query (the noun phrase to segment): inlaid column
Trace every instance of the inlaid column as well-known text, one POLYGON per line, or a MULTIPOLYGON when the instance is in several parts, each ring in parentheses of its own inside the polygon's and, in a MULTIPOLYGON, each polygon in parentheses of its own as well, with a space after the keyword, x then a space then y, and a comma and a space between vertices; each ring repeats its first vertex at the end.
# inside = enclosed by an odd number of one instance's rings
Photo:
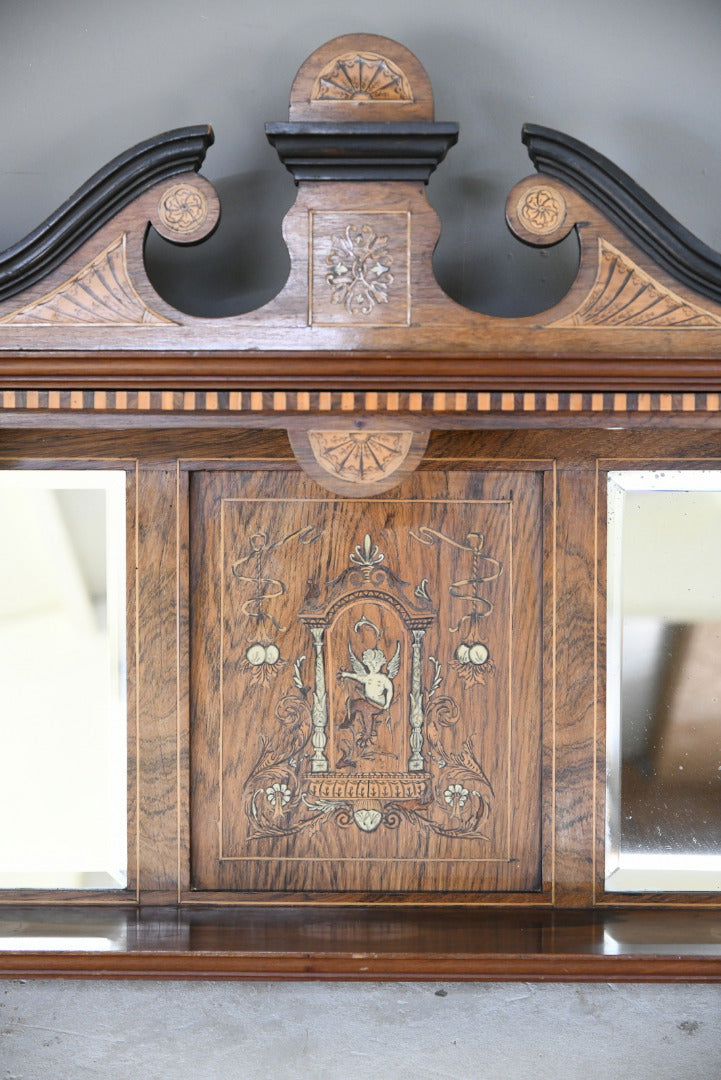
POLYGON ((425 763, 422 755, 424 718, 423 709, 423 694, 421 684, 421 673, 422 643, 425 633, 425 629, 413 629, 410 705, 410 724, 411 730, 410 739, 411 755, 408 762, 408 771, 424 771, 425 763))
POLYGON ((328 761, 324 751, 327 743, 326 729, 328 717, 323 646, 324 626, 314 626, 310 628, 313 639, 315 661, 314 680, 315 686, 313 696, 312 719, 313 727, 311 741, 314 751, 311 761, 311 772, 318 773, 328 771, 328 761))

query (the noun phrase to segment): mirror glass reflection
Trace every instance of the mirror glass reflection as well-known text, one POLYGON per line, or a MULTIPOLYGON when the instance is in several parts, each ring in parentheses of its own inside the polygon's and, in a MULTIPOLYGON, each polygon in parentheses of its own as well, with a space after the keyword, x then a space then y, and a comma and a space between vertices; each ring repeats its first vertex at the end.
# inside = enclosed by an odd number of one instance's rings
POLYGON ((611 891, 704 891, 721 888, 721 471, 613 471, 608 478, 607 791, 606 888, 611 891))
POLYGON ((127 730, 125 652, 125 472, 105 470, 0 471, 0 822, 0 888, 96 889, 125 887, 127 877, 127 730))

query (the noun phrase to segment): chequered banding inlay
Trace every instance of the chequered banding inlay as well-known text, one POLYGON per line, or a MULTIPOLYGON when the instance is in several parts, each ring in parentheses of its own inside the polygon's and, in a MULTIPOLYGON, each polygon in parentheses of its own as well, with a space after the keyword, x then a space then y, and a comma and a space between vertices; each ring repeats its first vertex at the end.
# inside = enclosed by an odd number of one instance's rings
POLYGON ((136 390, 0 390, 0 407, 5 410, 28 410, 122 412, 183 412, 228 414, 270 412, 324 413, 363 412, 441 413, 574 412, 718 412, 721 406, 721 394, 704 392, 670 393, 625 392, 621 393, 563 392, 487 392, 219 391, 136 390))

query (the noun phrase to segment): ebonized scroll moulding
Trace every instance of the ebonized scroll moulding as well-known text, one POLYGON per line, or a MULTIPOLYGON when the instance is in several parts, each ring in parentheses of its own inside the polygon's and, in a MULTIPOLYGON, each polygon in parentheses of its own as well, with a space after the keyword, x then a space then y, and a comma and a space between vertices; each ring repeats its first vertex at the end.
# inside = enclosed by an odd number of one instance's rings
POLYGON ((202 242, 219 220, 218 198, 198 172, 213 136, 206 126, 165 133, 113 160, 26 239, 0 257, 0 468, 122 468, 128 476, 128 888, 100 893, 8 889, 0 895, 0 968, 7 973, 392 978, 709 979, 721 977, 717 894, 610 894, 604 888, 605 475, 630 468, 716 468, 721 410, 721 258, 685 231, 613 164, 568 136, 530 125, 522 133, 537 173, 519 182, 507 198, 507 222, 520 241, 544 247, 576 232, 581 257, 574 286, 553 309, 528 318, 493 318, 454 304, 435 283, 430 262, 440 227, 424 187, 457 139, 457 126, 435 121, 429 78, 409 50, 385 38, 353 34, 324 44, 302 65, 292 86, 289 121, 268 125, 266 134, 298 184, 297 198, 283 225, 292 271, 280 294, 258 311, 227 318, 192 318, 165 303, 147 278, 142 255, 149 228, 182 245, 202 242))

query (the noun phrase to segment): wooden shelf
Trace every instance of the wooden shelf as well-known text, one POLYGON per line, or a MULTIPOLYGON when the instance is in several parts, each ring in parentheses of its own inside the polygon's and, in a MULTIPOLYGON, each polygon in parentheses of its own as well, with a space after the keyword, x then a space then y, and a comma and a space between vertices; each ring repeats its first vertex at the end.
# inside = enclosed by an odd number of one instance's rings
POLYGON ((124 909, 92 906, 6 907, 0 914, 0 974, 18 977, 39 976, 371 980, 711 981, 721 979, 721 912, 709 910, 593 910, 405 908, 250 907, 205 907, 124 909))

